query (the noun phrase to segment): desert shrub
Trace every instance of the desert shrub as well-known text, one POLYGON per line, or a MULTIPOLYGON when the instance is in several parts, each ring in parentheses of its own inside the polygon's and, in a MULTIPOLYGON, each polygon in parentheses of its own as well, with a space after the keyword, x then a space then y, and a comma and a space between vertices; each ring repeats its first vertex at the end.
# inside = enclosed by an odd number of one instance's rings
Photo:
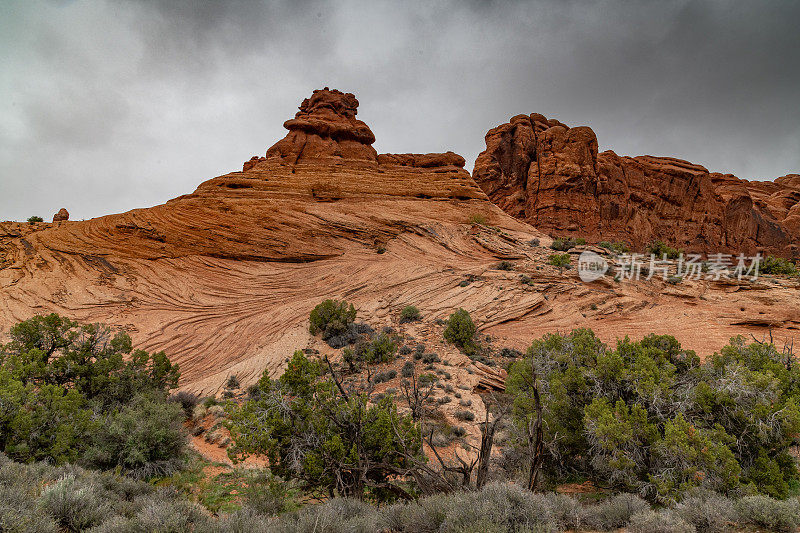
POLYGON ((252 510, 264 516, 273 516, 296 509, 298 505, 296 500, 297 496, 297 490, 285 481, 267 471, 247 472, 247 481, 246 486, 243 490, 243 506, 252 510))
POLYGON ((477 329, 468 312, 460 308, 452 314, 447 321, 447 325, 443 333, 445 340, 457 346, 468 355, 477 351, 477 345, 475 339, 477 329))
POLYGON ((442 361, 441 360, 438 355, 439 354, 433 353, 425 353, 427 354, 423 354, 422 359, 423 363, 428 364, 432 364, 438 362, 442 361))
POLYGON ((800 367, 785 364, 785 358, 772 345, 755 343, 747 345, 741 336, 702 363, 694 352, 683 350, 673 337, 650 335, 638 342, 621 340, 613 351, 600 342, 590 330, 575 330, 569 335, 548 335, 532 344, 527 357, 511 365, 506 389, 514 398, 514 418, 523 428, 535 413, 530 364, 536 369, 544 419, 545 470, 557 479, 577 475, 593 478, 624 491, 636 492, 661 503, 675 503, 688 488, 699 487, 726 493, 748 482, 765 494, 783 498, 798 478, 797 467, 787 454, 800 430, 799 389, 800 367))
POLYGON ((722 495, 710 491, 696 490, 687 495, 676 507, 675 511, 687 522, 695 526, 698 532, 720 532, 728 530, 731 524, 735 523, 738 517, 734 506, 734 502, 722 495))
POLYGON ((43 222, 43 218, 35 215, 28 218, 27 221, 30 224, 34 224, 36 223, 43 222))
POLYGON ((559 272, 563 272, 563 269, 569 267, 571 261, 571 257, 569 253, 565 253, 561 254, 551 254, 548 258, 548 264, 559 268, 559 272))
POLYGON ((397 376, 396 370, 391 370, 383 372, 377 373, 373 378, 373 382, 377 384, 389 381, 397 376))
POLYGON ((590 528, 602 531, 611 531, 626 526, 633 515, 650 509, 650 507, 646 502, 636 495, 628 493, 620 493, 604 501, 586 508, 584 521, 590 528))
POLYGON ((147 477, 168 475, 181 467, 185 443, 185 438, 181 426, 183 413, 179 405, 164 401, 156 395, 139 395, 129 404, 109 416, 91 437, 91 444, 83 460, 92 467, 104 469, 120 467, 134 477, 147 477))
POLYGON ((522 353, 517 350, 508 348, 502 348, 498 354, 500 357, 516 359, 522 356, 522 353))
POLYGON ((0 452, 0 530, 4 531, 34 533, 63 531, 63 527, 38 504, 37 500, 43 488, 45 480, 51 483, 59 478, 54 475, 52 467, 43 463, 22 464, 11 461, 8 457, 0 452))
POLYGON ((783 258, 767 255, 762 261, 759 267, 759 272, 763 274, 784 275, 794 276, 798 274, 798 269, 796 265, 790 261, 783 258))
POLYGON ((772 531, 795 531, 800 524, 800 502, 795 498, 787 500, 777 500, 761 495, 753 495, 744 497, 735 503, 735 507, 740 522, 766 528, 772 531))
POLYGON ((385 508, 381 514, 379 525, 392 531, 407 533, 433 533, 439 531, 448 514, 453 506, 451 495, 435 494, 412 502, 392 505, 385 508))
POLYGON ((419 320, 421 316, 419 309, 412 305, 410 305, 403 308, 400 315, 400 322, 402 323, 413 322, 419 320))
POLYGON ((235 374, 231 374, 228 378, 226 382, 225 387, 227 389, 239 389, 240 387, 240 383, 237 376, 235 374))
POLYGON ((130 338, 126 333, 113 334, 108 327, 100 324, 80 325, 55 313, 45 316, 37 316, 13 326, 9 332, 10 342, 0 347, 0 404, 5 406, 0 412, 0 449, 16 460, 24 461, 47 460, 57 463, 87 460, 84 456, 96 437, 106 431, 106 420, 125 408, 139 395, 149 395, 181 412, 179 405, 167 401, 167 391, 177 385, 179 371, 162 352, 150 354, 142 350, 133 350, 130 338))
POLYGON ((259 395, 260 390, 257 385, 258 384, 252 384, 247 387, 246 391, 246 395, 247 399, 253 399, 258 393, 259 395))
POLYGON ((554 250, 565 252, 577 246, 586 245, 586 240, 582 238, 555 238, 549 247, 554 250))
POLYGON ((504 260, 498 263, 495 267, 496 269, 506 271, 513 271, 514 269, 514 263, 510 261, 504 260))
POLYGON ((365 338, 371 337, 374 332, 371 331, 371 327, 369 333, 362 333, 361 330, 365 324, 357 324, 352 324, 344 333, 337 335, 333 335, 323 340, 331 347, 337 349, 356 344, 365 338))
POLYGON ((81 531, 100 524, 104 519, 109 511, 105 498, 97 486, 84 480, 77 480, 74 475, 67 475, 53 483, 43 490, 38 503, 44 511, 55 519, 60 526, 69 531, 81 531))
POLYGON ((160 493, 150 498, 135 515, 132 519, 121 520, 111 524, 103 524, 99 531, 118 532, 135 532, 148 531, 163 533, 182 533, 188 531, 204 531, 210 529, 209 519, 200 505, 168 495, 164 493, 160 493))
POLYGON ((199 402, 199 397, 195 394, 185 391, 179 391, 169 397, 169 400, 180 405, 184 412, 186 418, 192 418, 195 408, 199 402))
POLYGON ((0 505, 0 530, 17 533, 60 533, 64 530, 53 518, 37 508, 31 508, 29 501, 22 502, 5 499, 0 505))
POLYGON ((185 500, 185 495, 173 490, 157 489, 147 482, 139 481, 111 472, 101 473, 67 464, 55 466, 41 462, 28 464, 15 463, 0 453, 0 526, 3 531, 25 532, 88 531, 95 533, 107 532, 182 531, 209 531, 205 513, 185 500))
POLYGON ((271 523, 265 515, 259 513, 250 507, 245 507, 223 516, 209 529, 213 533, 263 533, 274 532, 276 529, 275 525, 271 523))
POLYGON ((543 495, 530 493, 517 485, 505 483, 489 483, 479 492, 460 492, 449 495, 445 509, 447 514, 439 527, 438 531, 450 533, 473 532, 557 531, 558 526, 550 511, 547 499, 543 495))
POLYGON ((356 317, 356 311, 353 305, 346 302, 331 299, 327 299, 315 307, 310 314, 310 325, 309 330, 312 335, 322 334, 323 340, 327 340, 333 337, 345 334, 350 328, 356 317))
POLYGON ((476 418, 473 412, 468 410, 458 410, 454 415, 456 419, 463 421, 472 421, 476 418))
POLYGON ((196 405, 193 410, 192 415, 192 419, 196 422, 201 420, 206 417, 207 413, 207 408, 203 403, 196 405))
POLYGON ((586 524, 585 515, 586 512, 584 507, 577 499, 564 494, 554 493, 545 493, 543 496, 554 525, 560 530, 576 530, 585 529, 586 524))
POLYGON ((668 509, 659 512, 652 510, 648 510, 635 514, 631 519, 627 529, 630 533, 693 533, 696 531, 695 527, 687 522, 679 515, 675 512, 668 509))
POLYGON ((368 533, 379 531, 378 522, 379 517, 375 508, 364 502, 348 498, 333 498, 322 504, 305 507, 299 511, 282 516, 279 522, 272 531, 283 533, 315 533, 319 532, 342 533, 368 533))
POLYGON ((394 359, 397 349, 398 342, 397 338, 390 334, 383 332, 372 341, 370 350, 364 359, 369 363, 383 363, 390 362, 394 359))
POLYGON ((278 380, 272 380, 266 370, 259 383, 262 392, 259 399, 245 402, 240 406, 231 406, 229 428, 235 445, 228 451, 232 458, 238 460, 254 453, 268 456, 271 471, 285 479, 298 481, 307 489, 322 489, 349 496, 363 497, 365 487, 371 487, 373 498, 391 498, 392 475, 408 465, 409 455, 405 452, 421 452, 421 438, 418 427, 409 415, 400 415, 392 398, 388 397, 370 402, 366 394, 341 395, 331 377, 323 376, 325 369, 320 361, 308 359, 302 351, 296 351, 285 372, 278 380))
POLYGON ((597 242, 597 246, 619 254, 625 253, 630 251, 630 249, 626 243, 621 241, 616 241, 612 242, 606 241, 597 242))
POLYGON ((226 408, 221 404, 217 403, 207 408, 207 414, 208 414, 215 418, 224 418, 226 415, 226 408))
POLYGON ((407 378, 411 378, 414 373, 414 363, 410 361, 407 361, 402 368, 401 373, 402 377, 407 378))
POLYGON ((398 352, 399 354, 404 356, 406 355, 410 355, 413 351, 411 347, 407 345, 403 345, 399 350, 398 352))
POLYGON ((356 366, 360 363, 377 364, 391 362, 395 357, 399 340, 397 337, 388 333, 382 332, 371 340, 362 342, 357 344, 354 351, 346 351, 343 355, 344 360, 352 366, 356 366))
POLYGON ((540 239, 536 238, 530 240, 528 244, 533 247, 537 247, 540 246, 540 239))
POLYGON ((468 399, 463 399, 459 401, 459 405, 463 406, 464 407, 468 407, 472 405, 472 400, 468 399))
POLYGON ((659 259, 666 257, 668 259, 677 259, 684 251, 667 246, 663 241, 657 240, 652 242, 646 247, 645 252, 646 255, 652 255, 659 259))

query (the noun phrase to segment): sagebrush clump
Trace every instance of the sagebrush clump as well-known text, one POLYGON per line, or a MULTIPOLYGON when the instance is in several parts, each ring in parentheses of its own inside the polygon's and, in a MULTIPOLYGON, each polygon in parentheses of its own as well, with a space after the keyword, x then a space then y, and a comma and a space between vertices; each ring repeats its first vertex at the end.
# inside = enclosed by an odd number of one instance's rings
POLYGON ((412 305, 410 305, 403 308, 400 315, 400 322, 405 323, 417 321, 421 318, 421 314, 418 308, 412 305))
POLYGON ((583 238, 555 238, 549 247, 554 250, 565 252, 577 246, 581 246, 586 245, 586 240, 583 238))

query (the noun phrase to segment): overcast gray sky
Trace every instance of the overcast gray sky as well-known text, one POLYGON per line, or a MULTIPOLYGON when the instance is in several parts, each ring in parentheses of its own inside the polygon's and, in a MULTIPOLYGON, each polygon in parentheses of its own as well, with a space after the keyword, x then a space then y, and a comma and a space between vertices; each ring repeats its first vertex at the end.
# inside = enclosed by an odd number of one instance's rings
POLYGON ((516 114, 538 112, 572 125, 590 125, 598 135, 600 147, 626 155, 653 154, 679 157, 748 179, 771 179, 800 169, 800 2, 703 2, 693 1, 589 2, 556 0, 541 2, 407 2, 103 1, 1 1, 0 6, 0 220, 22 220, 35 213, 48 219, 63 205, 76 220, 153 205, 192 191, 201 181, 240 168, 243 161, 264 151, 285 134, 282 124, 313 89, 328 86, 355 93, 360 100, 359 117, 373 128, 378 152, 426 152, 452 150, 466 156, 470 170, 488 129, 516 114))

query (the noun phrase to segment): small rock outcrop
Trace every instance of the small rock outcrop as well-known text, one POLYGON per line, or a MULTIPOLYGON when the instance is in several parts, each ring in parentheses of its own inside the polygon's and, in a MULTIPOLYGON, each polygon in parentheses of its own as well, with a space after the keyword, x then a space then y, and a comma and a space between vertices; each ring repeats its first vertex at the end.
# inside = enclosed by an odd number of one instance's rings
POLYGON ((53 217, 53 223, 58 222, 65 221, 69 220, 69 213, 66 208, 61 208, 53 217))
POLYGON ((492 201, 513 216, 553 234, 585 237, 594 240, 624 240, 639 248, 657 238, 688 251, 740 253, 767 252, 796 258, 800 241, 800 175, 789 175, 770 182, 746 181, 729 174, 712 173, 702 166, 675 158, 646 156, 624 157, 610 151, 599 153, 596 135, 589 127, 570 127, 540 114, 516 115, 509 122, 492 129, 486 134, 486 149, 476 160, 473 176, 492 201))

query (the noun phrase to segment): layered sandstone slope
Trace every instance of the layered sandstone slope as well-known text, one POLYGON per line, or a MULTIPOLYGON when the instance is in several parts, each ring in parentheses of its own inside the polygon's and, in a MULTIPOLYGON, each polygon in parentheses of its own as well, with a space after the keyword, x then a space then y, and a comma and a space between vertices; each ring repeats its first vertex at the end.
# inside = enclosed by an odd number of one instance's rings
POLYGON ((593 131, 585 126, 571 128, 556 120, 534 114, 515 116, 508 122, 486 133, 486 149, 475 161, 474 178, 494 202, 510 214, 548 232, 600 240, 626 240, 638 248, 653 240, 660 239, 687 250, 702 252, 753 253, 763 251, 788 257, 797 257, 800 241, 800 175, 788 175, 772 182, 746 181, 729 174, 711 173, 702 166, 669 157, 621 157, 611 151, 599 153, 597 139, 593 131))
MULTIPOLYGON (((308 312, 324 298, 345 298, 357 306, 360 318, 375 326, 396 325, 401 308, 411 303, 421 309, 425 322, 408 327, 422 340, 441 340, 441 327, 434 322, 461 306, 470 312, 484 333, 496 336, 495 345, 523 349, 536 335, 577 326, 593 328, 610 343, 620 334, 675 333, 681 342, 705 355, 722 347, 731 335, 748 332, 761 337, 769 326, 778 342, 800 329, 800 289, 787 281, 737 286, 702 281, 674 287, 659 281, 583 284, 571 270, 562 275, 547 263, 549 239, 495 207, 463 168, 464 160, 455 154, 375 154, 372 133, 356 116, 358 101, 350 94, 324 89, 303 102, 295 118, 286 122, 289 134, 261 156, 246 162, 243 170, 205 181, 192 193, 158 206, 90 220, 32 224, 0 223, 0 329, 35 313, 58 312, 83 321, 106 322, 129 331, 137 344, 152 350, 164 350, 182 366, 182 388, 207 393, 219 391, 229 375, 236 374, 243 385, 254 382, 265 368, 278 373, 294 350, 306 347, 334 352, 308 334, 308 312), (496 268, 500 259, 514 263, 514 272, 496 268)), ((453 374, 479 383, 482 373, 452 348, 438 344, 432 347, 454 364, 453 374)))
POLYGON ((285 124, 290 134, 267 151, 266 156, 246 162, 243 170, 205 181, 194 192, 158 206, 81 222, 65 221, 51 224, 0 223, 0 328, 36 313, 55 311, 83 320, 108 322, 131 331, 136 341, 151 349, 165 349, 183 368, 183 385, 208 391, 220 386, 232 372, 245 381, 255 379, 266 366, 279 369, 287 355, 308 343, 307 319, 310 309, 326 297, 345 297, 355 302, 365 317, 379 309, 392 312, 412 302, 434 315, 463 305, 482 310, 489 324, 514 319, 541 299, 539 295, 493 289, 473 300, 457 284, 478 265, 520 256, 515 243, 539 234, 495 208, 463 168, 464 160, 455 154, 376 154, 371 145, 375 138, 364 123, 355 119, 357 100, 350 94, 324 89, 302 103, 296 117, 285 124), (474 217, 487 221, 493 229, 468 223, 474 217))

